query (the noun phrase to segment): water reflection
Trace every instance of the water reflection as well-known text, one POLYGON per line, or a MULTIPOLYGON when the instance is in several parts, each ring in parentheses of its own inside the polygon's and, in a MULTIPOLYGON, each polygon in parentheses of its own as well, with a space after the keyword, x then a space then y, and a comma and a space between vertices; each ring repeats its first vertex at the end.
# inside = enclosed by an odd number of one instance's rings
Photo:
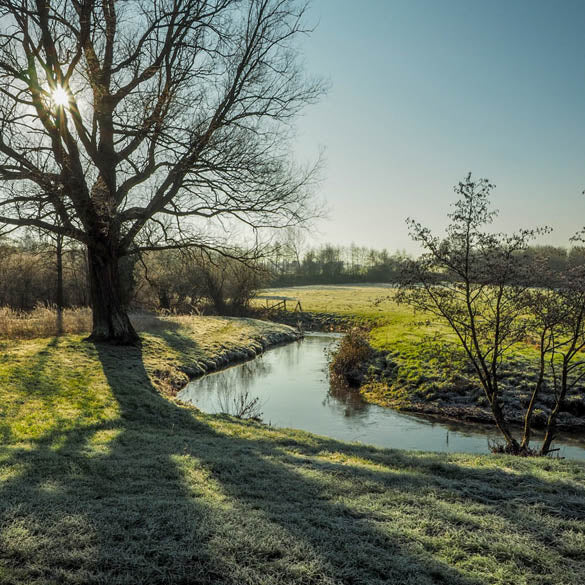
MULTIPOLYGON (((204 377, 189 384, 179 395, 180 399, 194 404, 204 411, 214 413, 225 411, 227 398, 247 395, 249 400, 257 399, 265 422, 281 427, 297 428, 347 441, 357 441, 378 446, 431 451, 488 453, 488 440, 500 439, 494 428, 450 422, 438 422, 418 416, 405 414, 364 402, 359 394, 340 387, 330 387, 327 371, 328 354, 339 335, 317 334, 308 336, 302 341, 273 349, 256 359, 204 377)), ((562 457, 585 459, 585 439, 564 439, 556 443, 562 457)))
POLYGON ((209 375, 195 383, 205 380, 205 384, 198 384, 199 389, 211 394, 219 394, 226 388, 232 388, 236 387, 248 392, 254 386, 270 375, 272 371, 272 364, 261 355, 255 359, 229 368, 217 373, 209 375))
POLYGON ((336 384, 329 380, 329 389, 323 401, 323 405, 333 409, 337 409, 347 417, 358 416, 367 412, 368 403, 365 402, 359 393, 355 389, 351 389, 346 386, 336 384))

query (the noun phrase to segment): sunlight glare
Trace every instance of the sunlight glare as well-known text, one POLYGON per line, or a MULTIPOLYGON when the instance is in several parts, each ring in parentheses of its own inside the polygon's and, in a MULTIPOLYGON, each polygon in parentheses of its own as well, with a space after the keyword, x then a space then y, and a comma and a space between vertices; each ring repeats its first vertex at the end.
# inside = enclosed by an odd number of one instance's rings
POLYGON ((59 107, 66 107, 69 103, 69 94, 62 86, 58 85, 52 92, 52 99, 55 105, 59 107))

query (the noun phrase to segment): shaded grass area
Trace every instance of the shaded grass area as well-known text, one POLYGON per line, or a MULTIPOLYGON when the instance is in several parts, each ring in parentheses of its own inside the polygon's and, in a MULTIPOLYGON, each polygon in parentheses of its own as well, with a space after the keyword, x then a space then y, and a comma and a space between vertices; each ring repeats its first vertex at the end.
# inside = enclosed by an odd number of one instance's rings
MULTIPOLYGON (((270 290, 270 294, 293 297, 300 300, 305 311, 324 312, 351 317, 356 323, 368 326, 370 343, 381 354, 371 366, 368 375, 370 383, 363 385, 362 394, 368 401, 387 406, 473 420, 491 421, 487 400, 455 337, 446 327, 394 301, 395 289, 389 286, 363 285, 322 285, 270 290)), ((508 419, 520 424, 538 374, 538 355, 535 348, 527 344, 517 344, 501 373, 502 400, 508 419)), ((585 384, 581 383, 569 393, 559 420, 559 425, 566 429, 585 429, 585 384)), ((536 425, 543 425, 554 400, 552 393, 543 392, 537 402, 534 418, 536 425)))
MULTIPOLYGON (((172 402, 159 393, 165 383, 156 372, 167 359, 169 372, 180 359, 212 351, 231 324, 219 319, 212 326, 192 324, 145 334, 142 349, 82 344, 75 338, 29 342, 3 348, 0 362, 2 403, 18 403, 20 408, 2 419, 10 429, 0 449, 0 584, 106 583, 111 584, 383 584, 581 584, 585 578, 585 465, 553 460, 522 460, 504 456, 440 455, 375 449, 225 417, 207 416, 172 402), (31 413, 35 409, 42 426, 17 424, 31 413), (6 380, 10 381, 11 397, 5 394, 6 380), (64 408, 77 395, 72 411, 64 408)), ((247 321, 242 339, 252 340, 263 326, 247 321)))

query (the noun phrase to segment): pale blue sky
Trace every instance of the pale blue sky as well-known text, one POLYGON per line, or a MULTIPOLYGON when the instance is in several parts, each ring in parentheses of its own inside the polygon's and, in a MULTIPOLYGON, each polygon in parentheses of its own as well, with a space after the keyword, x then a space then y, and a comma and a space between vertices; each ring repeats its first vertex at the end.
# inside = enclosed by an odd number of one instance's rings
POLYGON ((585 224, 585 70, 585 0, 314 0, 310 15, 319 22, 316 31, 303 43, 307 69, 331 80, 331 90, 319 105, 311 107, 298 122, 297 157, 302 160, 314 156, 320 147, 325 147, 327 162, 321 192, 329 204, 330 220, 319 223, 318 241, 412 249, 403 220, 410 215, 437 229, 444 226, 449 203, 455 198, 451 187, 469 171, 488 178, 497 185, 493 200, 501 215, 496 227, 504 230, 548 224, 555 229, 545 242, 566 245, 570 236, 585 224))

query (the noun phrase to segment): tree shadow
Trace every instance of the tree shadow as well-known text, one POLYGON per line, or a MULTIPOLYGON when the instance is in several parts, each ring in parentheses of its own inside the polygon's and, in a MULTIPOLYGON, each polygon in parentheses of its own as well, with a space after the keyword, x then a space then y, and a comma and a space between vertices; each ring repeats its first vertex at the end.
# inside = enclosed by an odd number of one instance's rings
MULTIPOLYGON (((164 461, 168 469, 166 481, 158 481, 158 493, 174 492, 174 506, 180 505, 182 522, 168 522, 168 510, 156 519, 156 525, 174 526, 173 539, 185 550, 185 535, 210 512, 215 518, 209 521, 216 534, 207 533, 207 543, 200 536, 190 542, 200 551, 207 549, 206 561, 212 567, 216 582, 233 583, 281 582, 320 583, 328 582, 381 584, 390 582, 443 583, 471 585, 480 581, 467 578, 418 547, 416 553, 404 546, 396 536, 380 529, 365 515, 338 500, 327 498, 325 486, 317 478, 301 475, 280 460, 281 454, 270 441, 261 441, 221 433, 188 410, 179 408, 152 393, 154 409, 134 404, 134 392, 119 374, 116 351, 107 346, 98 346, 100 361, 121 407, 121 417, 127 421, 135 420, 142 430, 126 428, 123 436, 118 437, 109 458, 134 459, 133 467, 127 471, 127 482, 136 485, 152 457, 164 461), (215 488, 217 497, 228 504, 228 512, 221 506, 203 511, 200 505, 193 508, 188 489, 177 490, 189 473, 202 473, 215 488), (149 439, 148 434, 154 426, 159 431, 149 439), (166 434, 165 441, 160 440, 161 432, 166 434), (146 421, 150 430, 143 429, 146 421)), ((149 498, 134 503, 140 516, 153 505, 149 498)), ((169 535, 159 533, 155 540, 159 544, 168 540, 169 535)), ((138 349, 131 360, 136 364, 143 363, 138 349)), ((103 534, 99 541, 109 541, 112 534, 103 534)), ((106 553, 102 566, 110 555, 106 553)))
MULTIPOLYGON (((21 358, 19 363, 12 366, 10 375, 12 379, 17 379, 23 388, 27 398, 31 398, 38 403, 37 411, 44 413, 46 417, 52 419, 52 426, 56 427, 71 422, 70 414, 65 418, 58 408, 58 401, 63 395, 58 381, 46 374, 46 368, 62 345, 60 337, 54 337, 46 342, 43 348, 30 355, 26 355, 21 358)), ((25 399, 9 402, 5 405, 0 419, 0 444, 13 442, 14 438, 12 430, 11 419, 19 419, 19 409, 27 410, 29 407, 25 399)), ((76 405, 79 409, 79 414, 88 413, 92 406, 85 395, 78 400, 76 405)), ((32 417, 31 424, 39 422, 32 417)))
MULTIPOLYGON (((0 537, 0 583, 238 584, 279 583, 370 585, 392 583, 474 585, 488 582, 452 566, 430 540, 418 541, 398 520, 409 522, 417 513, 418 496, 424 492, 428 503, 458 500, 489 505, 489 480, 494 480, 493 471, 461 467, 442 458, 382 450, 320 438, 298 440, 289 434, 228 418, 201 415, 163 399, 151 382, 140 348, 120 348, 96 344, 97 355, 120 410, 116 419, 61 432, 56 428, 35 443, 12 449, 0 464, 18 471, 0 484, 0 515, 3 530, 0 537), (399 507, 409 505, 409 512, 393 518, 399 507)), ((535 478, 531 488, 565 490, 562 481, 556 487, 535 478)), ((506 482, 509 476, 497 471, 495 481, 506 482)), ((526 495, 528 488, 518 485, 518 493, 526 495)))

